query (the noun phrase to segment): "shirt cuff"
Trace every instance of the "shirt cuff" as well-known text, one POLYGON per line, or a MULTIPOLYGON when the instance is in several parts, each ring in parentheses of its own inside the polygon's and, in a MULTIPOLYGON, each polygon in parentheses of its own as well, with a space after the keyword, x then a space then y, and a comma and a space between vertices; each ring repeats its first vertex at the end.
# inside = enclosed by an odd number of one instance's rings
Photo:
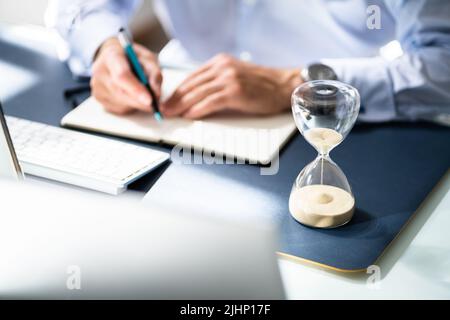
POLYGON ((392 84, 388 70, 386 61, 380 57, 372 58, 333 59, 324 59, 320 62, 332 68, 337 75, 339 81, 349 84, 356 88, 359 92, 361 97, 361 107, 358 119, 362 121, 373 122, 381 122, 395 120, 397 116, 394 99, 392 84))
POLYGON ((78 75, 89 75, 94 56, 100 45, 107 39, 117 35, 120 27, 124 26, 125 21, 117 14, 101 11, 103 12, 93 12, 88 15, 79 23, 76 22, 71 31, 69 36, 69 40, 71 52, 71 56, 68 62, 71 71, 78 75))

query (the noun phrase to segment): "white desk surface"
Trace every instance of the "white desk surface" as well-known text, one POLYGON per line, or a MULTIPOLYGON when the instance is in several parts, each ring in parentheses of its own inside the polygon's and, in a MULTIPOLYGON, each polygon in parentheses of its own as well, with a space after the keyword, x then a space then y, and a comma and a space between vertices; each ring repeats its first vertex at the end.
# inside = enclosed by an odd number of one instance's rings
POLYGON ((368 278, 374 274, 358 273, 338 273, 283 258, 278 259, 285 288, 289 299, 450 299, 450 170, 431 193, 413 218, 398 237, 381 257, 377 263, 380 268, 381 274, 380 280, 376 285, 367 283, 368 278))

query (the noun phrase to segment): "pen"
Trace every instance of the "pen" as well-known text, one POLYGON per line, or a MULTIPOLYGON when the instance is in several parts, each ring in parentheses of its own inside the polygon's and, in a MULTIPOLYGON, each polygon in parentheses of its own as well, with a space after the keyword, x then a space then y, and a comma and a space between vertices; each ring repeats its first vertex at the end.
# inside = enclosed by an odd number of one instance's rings
POLYGON ((154 114, 155 119, 160 123, 163 119, 159 109, 158 102, 155 94, 150 85, 147 77, 140 63, 134 50, 133 49, 131 41, 129 40, 124 28, 120 28, 118 35, 118 38, 120 43, 124 49, 127 58, 134 73, 137 77, 140 82, 146 87, 151 96, 152 100, 152 106, 154 114))

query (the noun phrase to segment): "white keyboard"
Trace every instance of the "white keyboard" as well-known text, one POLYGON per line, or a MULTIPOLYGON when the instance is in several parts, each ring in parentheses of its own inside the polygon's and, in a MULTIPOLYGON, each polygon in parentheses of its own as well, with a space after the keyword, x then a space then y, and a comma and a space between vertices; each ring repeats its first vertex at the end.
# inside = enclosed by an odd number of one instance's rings
POLYGON ((125 190, 128 184, 155 168, 169 159, 169 154, 113 140, 44 124, 8 116, 6 119, 15 150, 23 171, 28 174, 46 178, 112 194, 117 194, 125 190))

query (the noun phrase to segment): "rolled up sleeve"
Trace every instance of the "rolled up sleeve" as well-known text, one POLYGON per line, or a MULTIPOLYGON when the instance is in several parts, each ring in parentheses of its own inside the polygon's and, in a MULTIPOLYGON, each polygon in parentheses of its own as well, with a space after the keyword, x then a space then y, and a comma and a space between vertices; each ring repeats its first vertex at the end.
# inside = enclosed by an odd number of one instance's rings
POLYGON ((385 1, 396 21, 396 27, 397 39, 401 44, 404 54, 390 62, 380 57, 348 59, 324 59, 323 62, 334 69, 341 81, 351 84, 361 92, 362 110, 359 120, 373 122, 395 120, 427 120, 436 121, 450 125, 450 79, 450 1, 440 0, 426 0, 404 1, 385 1))
POLYGON ((52 0, 49 4, 46 15, 46 22, 47 26, 56 30, 63 40, 64 44, 69 51, 66 58, 69 66, 72 72, 77 75, 89 75, 94 56, 99 46, 107 39, 117 34, 120 27, 127 26, 129 19, 135 8, 141 2, 136 0, 116 0, 102 1, 98 0, 82 1, 52 0))
POLYGON ((392 120, 396 118, 397 114, 392 83, 388 69, 388 62, 379 56, 374 58, 340 59, 325 59, 321 61, 334 69, 340 81, 350 84, 359 90, 361 98, 361 110, 359 120, 374 122, 380 122, 392 120))

